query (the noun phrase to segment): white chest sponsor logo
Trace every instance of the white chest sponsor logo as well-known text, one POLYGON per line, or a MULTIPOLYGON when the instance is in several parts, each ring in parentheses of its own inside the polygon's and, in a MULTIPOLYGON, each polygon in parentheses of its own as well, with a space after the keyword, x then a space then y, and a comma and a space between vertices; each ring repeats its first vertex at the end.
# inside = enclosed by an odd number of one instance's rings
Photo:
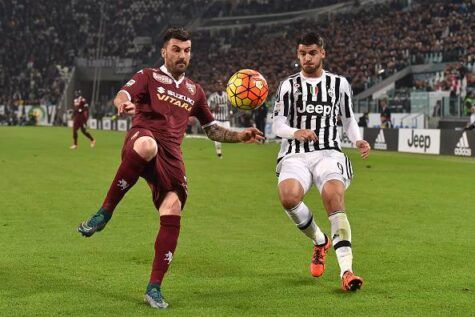
POLYGON ((471 156, 472 154, 472 152, 468 142, 468 140, 466 132, 464 132, 460 138, 454 150, 454 154, 456 155, 467 156, 471 156))
POLYGON ((153 74, 153 78, 157 81, 164 84, 170 84, 172 83, 172 79, 165 75, 159 74, 154 72, 153 74))
POLYGON ((161 94, 165 93, 166 90, 164 90, 166 89, 160 86, 157 88, 157 92, 161 93, 161 94))
POLYGON ((297 112, 300 114, 306 113, 307 114, 313 114, 323 116, 329 116, 331 113, 332 107, 331 105, 313 104, 309 102, 301 107, 297 107, 297 112))

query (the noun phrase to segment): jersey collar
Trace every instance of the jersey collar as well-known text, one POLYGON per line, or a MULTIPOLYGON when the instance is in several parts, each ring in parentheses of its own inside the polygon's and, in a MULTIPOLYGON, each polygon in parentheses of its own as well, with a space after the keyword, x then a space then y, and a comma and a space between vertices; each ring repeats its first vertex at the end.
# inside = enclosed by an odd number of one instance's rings
POLYGON ((160 68, 160 70, 171 78, 174 82, 177 88, 182 83, 185 78, 185 73, 182 74, 178 80, 175 80, 175 79, 171 73, 168 70, 165 65, 162 65, 160 68))
POLYGON ((306 77, 301 70, 300 74, 301 76, 304 80, 311 82, 317 82, 321 81, 324 77, 326 73, 325 69, 324 71, 323 69, 322 74, 320 77, 306 77))

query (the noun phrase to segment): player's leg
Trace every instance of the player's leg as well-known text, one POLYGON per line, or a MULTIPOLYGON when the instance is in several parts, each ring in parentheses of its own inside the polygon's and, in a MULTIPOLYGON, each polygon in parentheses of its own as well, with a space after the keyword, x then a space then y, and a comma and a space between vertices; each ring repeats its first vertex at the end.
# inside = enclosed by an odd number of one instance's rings
POLYGON ((134 186, 147 164, 156 156, 157 150, 157 143, 151 136, 143 136, 136 138, 138 132, 132 135, 130 131, 127 137, 130 139, 131 134, 131 140, 126 140, 121 163, 118 169, 115 177, 110 187, 106 197, 99 211, 86 221, 79 225, 78 230, 84 236, 89 237, 97 231, 101 231, 105 226, 112 216, 112 214, 117 205, 132 186, 134 186))
POLYGON ((314 247, 314 253, 310 267, 312 276, 319 277, 324 273, 326 252, 330 246, 330 241, 317 225, 311 212, 303 201, 304 196, 311 186, 311 175, 303 160, 290 158, 285 160, 282 164, 282 168, 279 177, 279 183, 278 188, 280 201, 290 219, 294 222, 299 230, 312 240, 314 247))
POLYGON ((73 124, 73 145, 70 146, 70 149, 75 149, 77 148, 78 132, 77 132, 79 128, 79 125, 78 127, 75 121, 73 124))
POLYGON ((168 306, 163 297, 161 289, 161 285, 164 277, 173 259, 173 256, 176 248, 180 230, 180 226, 182 203, 176 192, 167 192, 158 207, 160 216, 160 228, 155 243, 155 252, 150 279, 145 295, 145 301, 149 303, 152 308, 165 308, 168 306))
POLYGON ((214 143, 217 156, 219 157, 217 158, 222 158, 222 143, 220 142, 215 141, 214 143))
POLYGON ((90 133, 86 130, 86 126, 84 125, 81 126, 81 131, 90 141, 90 146, 93 147, 95 146, 96 142, 95 140, 90 133))
POLYGON ((359 289, 363 282, 362 278, 354 275, 352 267, 353 258, 351 240, 351 228, 345 210, 344 197, 345 191, 351 182, 352 174, 351 164, 344 154, 335 151, 335 154, 323 160, 315 168, 321 171, 316 181, 317 185, 321 194, 323 204, 327 212, 329 220, 331 224, 331 235, 334 248, 340 268, 340 276, 342 279, 342 285, 343 289, 353 291, 359 289))

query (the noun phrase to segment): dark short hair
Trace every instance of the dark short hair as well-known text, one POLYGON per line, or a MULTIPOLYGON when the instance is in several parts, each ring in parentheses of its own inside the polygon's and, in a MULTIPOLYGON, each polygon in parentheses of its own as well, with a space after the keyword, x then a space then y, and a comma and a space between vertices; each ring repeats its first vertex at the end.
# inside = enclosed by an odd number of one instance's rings
POLYGON ((171 39, 177 39, 181 41, 186 41, 191 40, 191 33, 182 28, 169 28, 165 33, 163 39, 163 46, 171 39))
POLYGON ((300 36, 297 40, 297 46, 301 44, 304 45, 310 45, 315 44, 321 48, 324 49, 324 41, 322 37, 318 34, 314 32, 310 32, 300 36))

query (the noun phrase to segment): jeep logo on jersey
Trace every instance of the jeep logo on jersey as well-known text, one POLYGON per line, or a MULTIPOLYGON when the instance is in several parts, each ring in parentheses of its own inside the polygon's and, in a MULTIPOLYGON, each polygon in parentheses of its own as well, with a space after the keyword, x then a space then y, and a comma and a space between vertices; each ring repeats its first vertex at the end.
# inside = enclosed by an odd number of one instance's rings
POLYGON ((323 104, 325 105, 319 104, 313 104, 309 102, 307 104, 302 106, 303 107, 297 107, 297 112, 301 114, 314 114, 322 116, 328 116, 331 114, 332 108, 331 104, 323 104))
POLYGON ((470 148, 466 132, 464 132, 460 138, 454 150, 454 154, 456 155, 467 156, 471 156, 472 154, 471 148, 470 148))
POLYGON ((172 79, 165 75, 160 74, 153 72, 153 78, 157 81, 164 84, 170 84, 172 83, 172 79))

